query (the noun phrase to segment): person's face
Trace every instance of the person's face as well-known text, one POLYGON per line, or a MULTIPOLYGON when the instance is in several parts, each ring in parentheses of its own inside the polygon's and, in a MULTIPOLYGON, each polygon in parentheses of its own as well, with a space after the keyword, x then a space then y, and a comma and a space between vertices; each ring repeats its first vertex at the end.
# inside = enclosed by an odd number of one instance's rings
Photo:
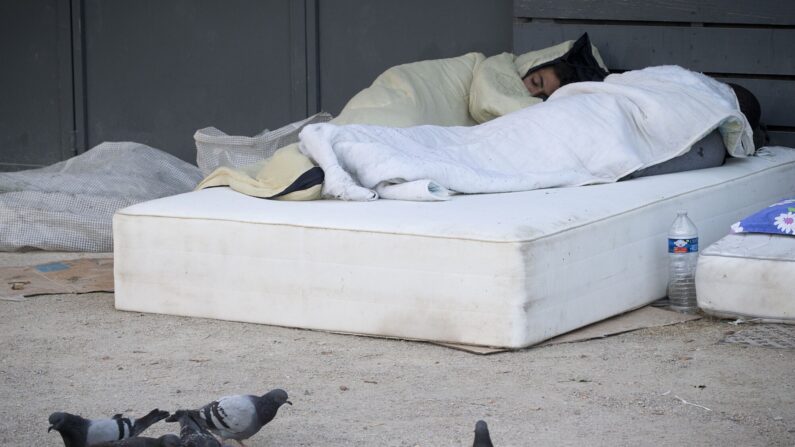
POLYGON ((555 91, 560 87, 560 80, 554 70, 552 66, 546 67, 534 71, 523 79, 523 83, 531 95, 532 96, 541 98, 545 100, 555 91))

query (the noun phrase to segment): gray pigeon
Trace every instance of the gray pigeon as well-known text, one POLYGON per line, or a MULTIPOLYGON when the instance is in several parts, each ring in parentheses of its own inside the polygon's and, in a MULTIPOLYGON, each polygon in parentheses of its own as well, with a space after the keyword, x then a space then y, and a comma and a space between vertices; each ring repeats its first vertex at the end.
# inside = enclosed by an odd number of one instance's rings
POLYGON ((168 422, 180 422, 180 438, 181 442, 180 447, 223 447, 219 441, 207 430, 207 426, 201 417, 199 411, 195 410, 178 410, 165 420, 168 422))
POLYGON ((138 419, 123 418, 122 414, 118 414, 109 419, 103 419, 91 420, 83 418, 77 415, 61 412, 52 413, 49 417, 50 426, 48 432, 54 429, 60 433, 63 439, 65 447, 86 447, 101 443, 121 440, 137 436, 153 424, 169 416, 168 412, 155 409, 148 414, 138 419))
POLYGON ((473 447, 493 447, 489 432, 488 427, 485 421, 480 420, 476 422, 475 431, 475 435, 473 445, 473 447))
POLYGON ((242 441, 251 437, 275 417, 280 406, 286 403, 292 405, 288 399, 288 395, 283 389, 274 389, 262 396, 248 395, 236 395, 223 397, 204 406, 198 411, 211 432, 215 433, 223 440, 232 439, 243 445, 242 441))
POLYGON ((167 434, 158 438, 142 437, 135 437, 117 441, 107 442, 92 445, 92 447, 181 447, 181 440, 179 436, 172 434, 167 434))

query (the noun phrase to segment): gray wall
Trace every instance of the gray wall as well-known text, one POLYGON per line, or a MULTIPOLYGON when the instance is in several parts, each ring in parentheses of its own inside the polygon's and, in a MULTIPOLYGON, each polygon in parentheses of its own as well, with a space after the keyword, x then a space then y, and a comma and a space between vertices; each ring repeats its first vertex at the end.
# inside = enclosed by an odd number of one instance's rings
POLYGON ((192 135, 199 128, 212 125, 232 134, 252 135, 266 128, 275 128, 321 110, 337 113, 347 100, 389 66, 417 60, 456 56, 472 50, 491 54, 512 49, 511 0, 408 0, 397 2, 371 0, 0 0, 0 77, 0 170, 20 169, 50 164, 84 151, 103 141, 137 140, 194 162, 195 150, 192 135))
POLYGON ((173 153, 186 160, 195 161, 192 135, 197 129, 212 125, 233 134, 254 134, 266 127, 285 122, 305 114, 303 107, 296 111, 292 81, 291 48, 296 45, 294 34, 303 36, 303 17, 297 24, 291 21, 290 0, 168 0, 85 0, 83 4, 83 23, 85 86, 85 123, 86 147, 90 148, 104 141, 115 140, 139 141, 173 153))
POLYGON ((323 110, 336 114, 356 92, 368 86, 376 76, 391 66, 419 60, 452 57, 474 51, 490 55, 512 50, 512 2, 508 0, 457 0, 449 1, 427 0, 376 1, 346 0, 320 1, 318 5, 320 88, 320 105, 323 110))
POLYGON ((0 0, 0 170, 19 170, 56 162, 69 156, 74 152, 72 139, 73 121, 70 12, 69 3, 61 0, 0 0))

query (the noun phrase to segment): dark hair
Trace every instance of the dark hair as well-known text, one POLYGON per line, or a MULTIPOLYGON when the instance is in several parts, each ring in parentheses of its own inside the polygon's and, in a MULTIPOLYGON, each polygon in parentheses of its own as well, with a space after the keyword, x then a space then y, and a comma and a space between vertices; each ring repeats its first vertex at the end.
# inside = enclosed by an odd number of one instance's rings
POLYGON ((592 51, 592 46, 588 34, 585 33, 575 41, 570 49, 560 57, 534 67, 530 68, 522 78, 526 77, 536 70, 547 67, 552 67, 556 75, 560 80, 560 87, 574 82, 593 81, 602 81, 609 73, 600 66, 592 51))
POLYGON ((560 87, 578 81, 578 77, 576 72, 574 68, 569 64, 564 61, 560 60, 551 65, 555 74, 560 81, 560 87))
POLYGON ((754 144, 756 148, 764 146, 769 142, 769 136, 767 132, 766 127, 761 121, 761 106, 755 95, 747 89, 737 84, 731 83, 726 83, 731 87, 735 94, 739 103, 740 111, 744 114, 752 129, 754 136, 754 144))
POLYGON ((759 126, 761 115, 761 106, 757 98, 747 89, 737 84, 731 83, 727 83, 733 90, 738 100, 740 110, 746 117, 753 129, 759 126))

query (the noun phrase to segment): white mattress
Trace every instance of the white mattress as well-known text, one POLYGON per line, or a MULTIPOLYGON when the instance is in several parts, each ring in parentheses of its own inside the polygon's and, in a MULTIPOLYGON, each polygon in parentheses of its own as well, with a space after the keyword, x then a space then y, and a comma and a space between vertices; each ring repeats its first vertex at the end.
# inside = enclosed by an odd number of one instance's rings
POLYGON ((613 184, 512 193, 458 196, 447 202, 408 202, 383 200, 360 203, 335 201, 295 202, 268 201, 245 196, 224 188, 209 189, 139 204, 119 211, 114 218, 116 305, 118 309, 204 317, 344 332, 513 348, 524 347, 645 304, 665 295, 667 276, 666 233, 678 209, 686 209, 699 228, 702 244, 707 245, 725 234, 730 224, 781 197, 795 194, 795 149, 774 148, 764 157, 730 160, 720 168, 642 178, 613 184))
POLYGON ((752 318, 795 323, 795 297, 792 292, 795 288, 795 236, 742 233, 728 235, 705 249, 700 256, 697 268, 696 283, 699 306, 707 313, 722 317, 739 318, 752 318))

